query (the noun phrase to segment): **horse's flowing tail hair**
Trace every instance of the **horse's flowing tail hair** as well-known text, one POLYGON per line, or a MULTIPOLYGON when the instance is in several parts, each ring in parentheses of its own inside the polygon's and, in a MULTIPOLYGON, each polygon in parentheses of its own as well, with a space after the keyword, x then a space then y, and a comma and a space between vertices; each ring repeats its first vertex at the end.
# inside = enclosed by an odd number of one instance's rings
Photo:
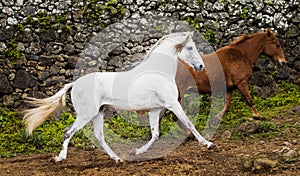
POLYGON ((64 88, 59 91, 54 95, 50 97, 42 99, 33 98, 29 97, 27 98, 27 102, 31 103, 31 104, 36 107, 31 109, 24 111, 24 119, 26 126, 26 131, 27 135, 32 135, 32 131, 47 120, 49 116, 53 115, 57 111, 65 106, 65 97, 66 93, 73 85, 73 83, 69 83, 64 86, 64 88))

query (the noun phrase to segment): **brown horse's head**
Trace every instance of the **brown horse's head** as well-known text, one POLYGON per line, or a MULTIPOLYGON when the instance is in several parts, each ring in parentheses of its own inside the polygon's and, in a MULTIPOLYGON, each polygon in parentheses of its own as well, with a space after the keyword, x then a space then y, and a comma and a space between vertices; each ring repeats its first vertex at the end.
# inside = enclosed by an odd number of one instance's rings
POLYGON ((266 43, 263 51, 265 55, 271 58, 273 62, 278 63, 281 65, 287 62, 286 61, 286 60, 281 46, 279 41, 276 37, 276 36, 277 35, 270 30, 268 29, 264 32, 267 37, 266 43))

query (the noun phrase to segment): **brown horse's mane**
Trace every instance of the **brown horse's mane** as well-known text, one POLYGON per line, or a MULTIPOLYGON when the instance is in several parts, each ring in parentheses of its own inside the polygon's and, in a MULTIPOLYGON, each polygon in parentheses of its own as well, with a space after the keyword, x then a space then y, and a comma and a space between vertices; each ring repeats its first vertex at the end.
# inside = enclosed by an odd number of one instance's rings
POLYGON ((245 34, 243 34, 243 35, 239 37, 230 44, 232 45, 236 45, 245 41, 253 37, 253 35, 245 34))
MULTIPOLYGON (((239 37, 230 44, 232 45, 236 45, 241 43, 249 39, 254 38, 252 37, 256 35, 260 33, 255 33, 253 34, 243 34, 243 35, 239 37)), ((266 29, 268 30, 264 30, 266 31, 262 33, 267 33, 272 41, 274 39, 276 38, 276 34, 271 31, 272 30, 266 29)))

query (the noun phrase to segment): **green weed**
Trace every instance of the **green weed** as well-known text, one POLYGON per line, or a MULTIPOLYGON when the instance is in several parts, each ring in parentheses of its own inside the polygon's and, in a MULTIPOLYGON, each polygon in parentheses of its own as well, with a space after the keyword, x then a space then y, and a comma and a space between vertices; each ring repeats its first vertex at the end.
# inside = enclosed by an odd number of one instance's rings
POLYGON ((275 131, 277 129, 276 125, 272 122, 266 121, 261 121, 260 123, 259 121, 258 127, 258 131, 264 133, 271 131, 275 131))
POLYGON ((20 50, 17 48, 17 44, 15 43, 15 39, 11 39, 7 44, 7 49, 6 49, 2 52, 0 52, 1 55, 4 55, 12 59, 19 59, 21 56, 20 50))
MULTIPOLYGON (((19 153, 26 153, 49 152, 58 151, 61 147, 63 139, 64 129, 69 126, 74 121, 74 117, 69 113, 65 113, 61 115, 60 120, 54 122, 48 121, 44 124, 35 130, 32 136, 27 136, 25 132, 25 126, 22 119, 21 120, 21 115, 16 112, 8 110, 4 108, 0 108, 0 157, 14 156, 19 153)), ((71 145, 79 147, 83 145, 87 146, 90 145, 85 136, 82 132, 77 132, 69 144, 71 145)))
POLYGON ((244 9, 241 9, 240 17, 244 19, 246 19, 248 16, 248 10, 243 8, 244 9))
POLYGON ((125 7, 124 7, 118 3, 118 0, 111 0, 104 2, 106 1, 94 0, 90 0, 83 8, 82 6, 83 15, 84 17, 90 25, 91 26, 93 24, 101 26, 101 28, 104 28, 107 24, 102 20, 101 15, 106 14, 111 16, 111 20, 114 19, 122 18, 125 13, 126 10, 125 7))

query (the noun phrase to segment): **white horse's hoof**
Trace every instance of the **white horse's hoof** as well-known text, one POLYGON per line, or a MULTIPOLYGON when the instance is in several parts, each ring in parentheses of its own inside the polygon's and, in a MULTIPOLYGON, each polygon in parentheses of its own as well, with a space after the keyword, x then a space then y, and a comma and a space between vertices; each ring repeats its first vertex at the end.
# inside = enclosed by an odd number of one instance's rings
POLYGON ((114 160, 117 162, 115 163, 121 163, 125 161, 123 160, 119 158, 119 159, 114 160))
POLYGON ((117 156, 113 157, 110 157, 114 160, 115 160, 116 163, 120 163, 124 161, 123 160, 117 156))
POLYGON ((143 153, 146 152, 140 149, 136 149, 135 154, 136 155, 138 155, 143 153))
POLYGON ((208 149, 210 150, 215 148, 216 146, 216 145, 210 142, 209 143, 207 146, 208 149))
POLYGON ((61 159, 57 156, 54 156, 50 158, 49 161, 50 162, 56 162, 54 163, 60 162, 63 160, 61 159))

